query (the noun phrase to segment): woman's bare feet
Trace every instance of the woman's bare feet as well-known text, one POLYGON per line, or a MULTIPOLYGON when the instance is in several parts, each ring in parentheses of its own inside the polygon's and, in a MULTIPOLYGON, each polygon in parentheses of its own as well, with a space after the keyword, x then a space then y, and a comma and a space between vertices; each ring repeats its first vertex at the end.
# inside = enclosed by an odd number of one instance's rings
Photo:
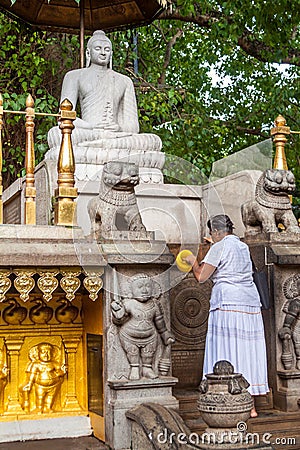
POLYGON ((258 416, 258 414, 254 406, 251 410, 250 415, 251 418, 254 418, 258 416))

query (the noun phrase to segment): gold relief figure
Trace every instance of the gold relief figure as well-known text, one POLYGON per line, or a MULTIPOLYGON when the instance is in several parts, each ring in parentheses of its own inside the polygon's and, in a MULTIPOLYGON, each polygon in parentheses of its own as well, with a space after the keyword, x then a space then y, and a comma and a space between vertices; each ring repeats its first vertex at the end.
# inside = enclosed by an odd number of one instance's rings
POLYGON ((32 347, 29 352, 29 357, 31 361, 28 366, 26 372, 27 372, 28 380, 26 384, 20 387, 20 391, 22 399, 22 406, 25 411, 39 414, 53 412, 53 406, 58 394, 65 375, 67 371, 67 368, 65 364, 61 364, 61 358, 62 354, 58 347, 49 343, 44 342, 32 347), (31 412, 30 409, 30 399, 29 397, 33 390, 34 394, 34 403, 35 407, 31 412))

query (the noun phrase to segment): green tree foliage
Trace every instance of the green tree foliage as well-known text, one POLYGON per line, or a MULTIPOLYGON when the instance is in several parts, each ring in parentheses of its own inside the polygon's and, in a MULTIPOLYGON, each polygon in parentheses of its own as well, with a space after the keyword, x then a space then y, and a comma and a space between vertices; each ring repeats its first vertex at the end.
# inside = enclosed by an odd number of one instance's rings
MULTIPOLYGON (((3 97, 4 110, 24 111, 27 95, 31 94, 35 100, 35 108, 38 113, 58 113, 58 102, 62 78, 66 71, 73 66, 74 62, 78 65, 78 59, 72 55, 79 55, 77 36, 72 36, 52 34, 40 31, 34 31, 22 23, 7 18, 4 14, 0 14, 0 91, 3 97)), ((15 178, 21 174, 24 166, 25 148, 25 136, 24 115, 4 113, 4 127, 2 132, 3 150, 3 169, 4 173, 3 180, 6 188, 15 178)), ((46 135, 47 130, 55 123, 54 119, 49 117, 43 117, 43 119, 37 117, 35 135, 36 163, 41 160, 47 148, 46 135)))
MULTIPOLYGON (((276 4, 260 0, 243 0, 232 2, 177 0, 173 5, 173 10, 164 13, 152 25, 135 30, 110 34, 114 48, 114 68, 132 77, 136 86, 140 116, 141 132, 154 132, 162 137, 164 151, 184 158, 198 167, 208 176, 212 162, 269 137, 274 120, 281 113, 292 130, 300 130, 299 90, 300 54, 299 21, 300 7, 299 0, 292 2, 284 0, 276 4), (138 61, 138 71, 134 70, 134 61, 138 61), (138 40, 137 53, 134 38, 138 40)), ((14 39, 15 34, 24 53, 29 59, 24 65, 19 52, 9 49, 10 43, 6 43, 7 48, 1 56, 6 63, 6 70, 2 66, 0 76, 1 90, 8 92, 10 100, 31 91, 42 103, 40 107, 56 110, 62 75, 72 67, 78 67, 78 61, 67 59, 79 51, 74 49, 76 38, 38 33, 22 30, 22 39, 20 27, 5 19, 6 31, 0 30, 1 38, 14 39), (34 58, 41 58, 37 65, 34 58), (32 85, 32 80, 36 80, 36 85, 32 85)), ((290 137, 286 150, 289 166, 300 180, 299 134, 290 137)), ((45 147, 40 147, 39 158, 45 147)), ((45 146, 45 137, 41 145, 45 146)))

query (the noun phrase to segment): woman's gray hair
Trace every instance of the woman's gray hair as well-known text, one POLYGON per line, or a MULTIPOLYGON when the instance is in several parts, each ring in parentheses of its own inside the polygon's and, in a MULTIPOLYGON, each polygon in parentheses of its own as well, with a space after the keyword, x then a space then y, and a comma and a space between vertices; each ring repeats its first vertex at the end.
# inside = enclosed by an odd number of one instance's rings
POLYGON ((220 230, 225 231, 231 233, 233 232, 234 225, 229 216, 222 214, 211 217, 208 221, 207 225, 210 231, 215 230, 220 230))

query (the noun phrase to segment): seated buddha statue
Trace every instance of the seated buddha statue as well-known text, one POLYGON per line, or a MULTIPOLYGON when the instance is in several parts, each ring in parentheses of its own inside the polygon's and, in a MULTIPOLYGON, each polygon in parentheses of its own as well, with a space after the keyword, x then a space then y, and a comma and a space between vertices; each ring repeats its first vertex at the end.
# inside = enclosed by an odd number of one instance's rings
MULTIPOLYGON (((81 114, 81 118, 77 118, 74 122, 75 128, 72 133, 72 141, 76 163, 82 163, 103 164, 109 160, 127 158, 131 154, 137 154, 138 158, 131 160, 141 166, 162 168, 164 161, 164 156, 160 151, 162 146, 161 139, 155 134, 139 133, 139 127, 136 98, 132 80, 128 77, 111 69, 110 64, 112 53, 112 44, 104 32, 99 30, 95 32, 88 42, 86 51, 87 67, 70 71, 64 76, 61 95, 61 101, 67 98, 72 103, 74 110, 79 100, 81 114)), ((45 159, 58 159, 61 137, 59 127, 53 127, 48 134, 48 142, 50 150, 45 155, 45 159)))

